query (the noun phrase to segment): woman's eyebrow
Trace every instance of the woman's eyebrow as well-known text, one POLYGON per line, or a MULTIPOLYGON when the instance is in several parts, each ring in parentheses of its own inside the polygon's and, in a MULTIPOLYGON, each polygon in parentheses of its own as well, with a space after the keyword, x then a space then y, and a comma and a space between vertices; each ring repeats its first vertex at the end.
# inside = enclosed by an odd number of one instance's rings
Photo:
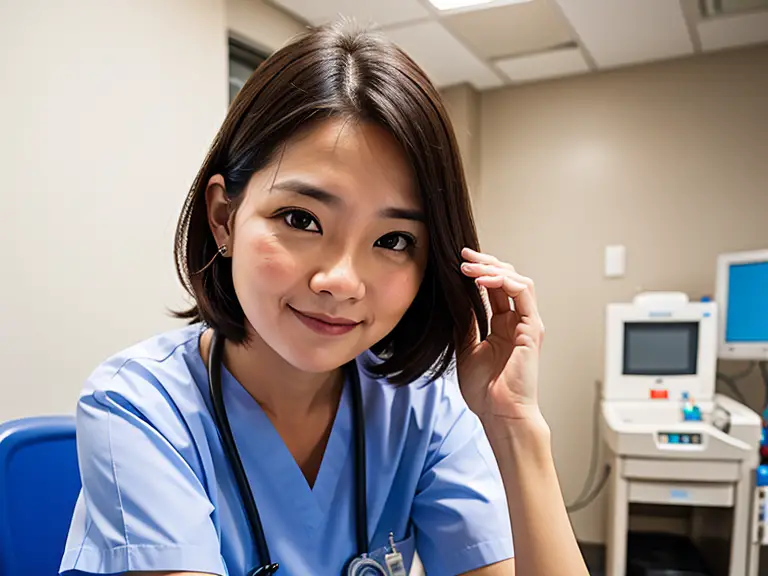
MULTIPOLYGON (((344 200, 340 197, 332 193, 309 184, 300 180, 292 179, 276 183, 272 186, 272 190, 280 190, 314 199, 330 207, 338 207, 344 204, 344 200)), ((381 218, 408 220, 425 223, 425 215, 421 210, 417 209, 393 207, 388 207, 381 210, 379 214, 381 218)))
POLYGON ((272 189, 283 190, 292 193, 312 198, 331 207, 336 207, 344 203, 340 197, 329 192, 303 182, 298 180, 287 180, 273 185, 272 189))
POLYGON ((390 207, 384 209, 379 213, 381 217, 385 218, 417 221, 418 222, 425 223, 425 215, 421 210, 390 207))

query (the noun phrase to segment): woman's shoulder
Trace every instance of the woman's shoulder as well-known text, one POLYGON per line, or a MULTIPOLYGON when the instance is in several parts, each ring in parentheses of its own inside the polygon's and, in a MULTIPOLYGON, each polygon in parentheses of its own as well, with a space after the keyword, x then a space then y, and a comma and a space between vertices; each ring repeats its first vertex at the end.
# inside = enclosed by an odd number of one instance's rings
POLYGON ((194 324, 160 333, 132 345, 114 354, 99 364, 86 380, 81 396, 101 396, 105 394, 124 397, 130 401, 154 402, 153 391, 164 396, 176 396, 180 394, 194 394, 197 388, 195 384, 200 375, 204 373, 204 365, 199 355, 199 339, 202 329, 201 324, 194 324))

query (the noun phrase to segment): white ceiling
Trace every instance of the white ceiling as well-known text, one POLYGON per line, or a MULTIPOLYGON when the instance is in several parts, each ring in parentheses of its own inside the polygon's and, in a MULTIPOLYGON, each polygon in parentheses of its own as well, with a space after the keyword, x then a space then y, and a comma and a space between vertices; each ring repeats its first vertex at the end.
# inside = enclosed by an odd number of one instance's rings
POLYGON ((672 0, 561 0, 558 4, 578 35, 580 46, 590 54, 599 68, 607 68, 693 54, 693 44, 680 3, 672 0))
POLYGON ((268 0, 307 23, 315 25, 344 16, 353 18, 362 24, 380 27, 424 68, 439 87, 469 82, 480 90, 499 86, 540 80, 690 55, 697 53, 768 42, 768 0, 501 0, 470 10, 440 12, 426 0, 268 0))
POLYGON ((517 83, 550 78, 554 76, 561 76, 584 73, 589 71, 589 66, 581 50, 577 46, 544 51, 497 61, 496 65, 511 81, 517 83))
POLYGON ((429 76, 438 86, 446 86, 467 82, 471 83, 479 89, 483 89, 502 85, 502 81, 486 63, 463 45, 460 41, 438 22, 428 20, 407 26, 388 29, 387 35, 400 46, 417 62, 428 69, 429 76))

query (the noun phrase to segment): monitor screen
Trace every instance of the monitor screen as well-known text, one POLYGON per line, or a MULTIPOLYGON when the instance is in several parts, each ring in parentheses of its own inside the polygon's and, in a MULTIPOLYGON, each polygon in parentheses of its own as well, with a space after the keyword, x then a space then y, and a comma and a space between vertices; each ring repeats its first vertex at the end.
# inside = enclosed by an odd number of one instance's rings
POLYGON ((768 262, 732 264, 729 266, 728 281, 727 316, 726 322, 725 339, 727 343, 768 342, 768 262))
POLYGON ((684 375, 695 375, 697 371, 699 328, 699 322, 627 322, 624 326, 624 345, 623 374, 628 375, 663 376, 684 375))

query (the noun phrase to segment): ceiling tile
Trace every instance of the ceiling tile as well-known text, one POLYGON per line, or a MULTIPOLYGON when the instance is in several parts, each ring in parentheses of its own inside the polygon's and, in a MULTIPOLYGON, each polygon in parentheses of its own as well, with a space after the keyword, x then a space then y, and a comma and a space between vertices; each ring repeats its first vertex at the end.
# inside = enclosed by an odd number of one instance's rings
POLYGON ((495 58, 535 52, 572 42, 574 40, 568 24, 552 0, 535 0, 531 2, 459 14, 441 18, 441 22, 455 34, 461 38, 482 58, 495 58))
POLYGON ((715 11, 719 11, 723 14, 732 14, 758 10, 764 10, 768 9, 768 0, 719 0, 716 2, 709 1, 712 4, 715 11))
POLYGON ((703 50, 714 50, 759 43, 768 42, 768 12, 755 12, 745 14, 729 16, 723 16, 705 19, 699 22, 698 28, 703 50))
POLYGON ((427 22, 418 24, 386 30, 386 34, 412 57, 427 73, 435 84, 442 87, 468 82, 478 89, 483 89, 500 86, 502 81, 491 68, 464 46, 441 25, 436 22, 427 22))
POLYGON ((675 57, 693 53, 693 46, 680 3, 672 0, 557 0, 564 14, 572 25, 582 44, 600 67, 610 67, 675 57))
POLYGON ((371 25, 386 26, 429 17, 431 12, 417 0, 270 0, 274 3, 314 25, 321 24, 335 19, 341 16, 354 18, 362 25, 371 25))
POLYGON ((504 59, 495 62, 498 68, 507 75, 512 82, 523 82, 554 78, 588 72, 589 68, 580 49, 575 47, 556 50, 504 59))

